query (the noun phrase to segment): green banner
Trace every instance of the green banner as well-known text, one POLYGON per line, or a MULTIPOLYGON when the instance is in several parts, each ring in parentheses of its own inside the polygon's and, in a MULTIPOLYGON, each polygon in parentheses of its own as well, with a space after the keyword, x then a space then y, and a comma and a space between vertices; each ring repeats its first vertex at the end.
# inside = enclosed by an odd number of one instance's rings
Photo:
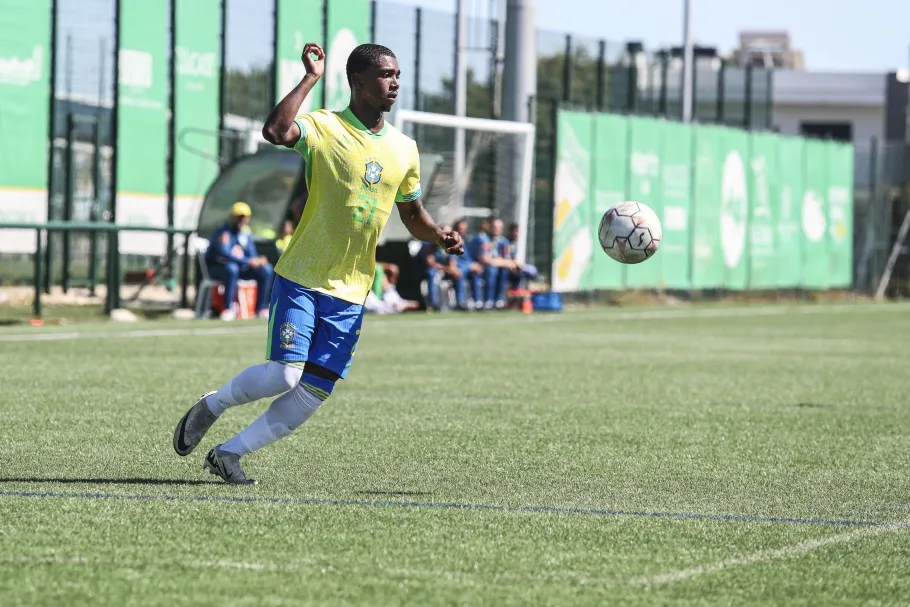
POLYGON ((175 146, 174 177, 175 181, 174 222, 177 227, 195 228, 204 194, 218 174, 218 144, 220 81, 220 29, 222 0, 175 0, 175 87, 174 112, 175 146), (202 153, 208 154, 210 158, 202 157, 202 153))
POLYGON ((554 187, 556 196, 554 211, 553 289, 557 291, 575 291, 587 289, 595 255, 602 253, 595 236, 596 226, 591 211, 591 151, 593 147, 593 114, 561 111, 558 118, 558 134, 556 171, 554 187))
MULTIPOLYGON (((40 223, 47 219, 47 164, 50 81, 50 0, 0 0, 0 115, 0 222, 24 221, 40 223)), ((0 238, 0 252, 13 253, 30 253, 35 251, 35 235, 33 231, 19 231, 5 230, 0 238)))
MULTIPOLYGON (((631 136, 628 157, 629 187, 627 199, 641 202, 651 207, 658 216, 662 215, 662 197, 660 176, 662 152, 663 124, 656 119, 640 117, 629 117, 631 136)), ((627 267, 626 285, 630 288, 655 288, 659 286, 661 265, 657 263, 640 263, 627 267)))
MULTIPOLYGON (((276 92, 276 99, 280 101, 285 96, 300 82, 304 75, 305 71, 301 58, 305 44, 311 42, 323 45, 323 27, 324 5, 323 0, 275 0, 276 32, 277 36, 275 64, 277 73, 275 78, 276 92)), ((322 95, 323 79, 317 83, 304 102, 298 113, 303 114, 322 107, 322 95)))
MULTIPOLYGON (((167 225, 166 175, 168 127, 167 98, 168 51, 167 44, 168 32, 169 0, 145 0, 141 2, 120 0, 120 38, 117 100, 118 104, 116 221, 120 224, 167 225)), ((137 233, 120 239, 120 250, 124 253, 156 255, 164 252, 166 236, 158 233, 137 233)))
POLYGON ((720 187, 721 191, 720 236, 721 249, 724 265, 724 286, 729 289, 739 290, 746 289, 748 282, 749 180, 747 173, 747 164, 750 158, 749 142, 749 134, 741 130, 730 128, 723 128, 720 132, 720 148, 722 172, 720 176, 720 187))
POLYGON ((608 114, 599 114, 594 116, 594 152, 590 176, 593 192, 593 205, 590 222, 591 236, 595 253, 593 263, 593 269, 588 287, 593 289, 614 290, 623 288, 625 284, 626 266, 601 253, 601 249, 597 233, 600 220, 610 207, 627 199, 629 176, 628 166, 629 124, 625 117, 608 114))
POLYGON ((805 145, 804 163, 805 187, 801 203, 801 213, 804 243, 803 250, 804 272, 802 286, 811 289, 824 289, 830 285, 828 246, 828 207, 826 199, 828 187, 828 145, 822 141, 808 140, 805 145))
POLYGON ((757 290, 800 287, 814 289, 849 287, 853 281, 853 146, 710 125, 693 126, 638 117, 562 111, 558 117, 554 220, 553 289, 560 291, 637 288, 757 290), (624 265, 611 260, 599 247, 596 230, 607 207, 626 198, 650 205, 661 217, 663 236, 657 256, 640 264, 624 265))
MULTIPOLYGON (((694 205, 691 231, 692 253, 691 280, 693 289, 708 289, 719 288, 724 285, 725 271, 721 239, 721 182, 720 178, 723 162, 721 143, 723 128, 715 126, 701 125, 695 128, 693 194, 694 205)), ((661 246, 667 243, 665 238, 661 246)))
POLYGON ((853 208, 852 199, 854 168, 854 156, 852 146, 840 143, 828 143, 829 160, 828 187, 829 250, 830 271, 829 269, 830 287, 837 288, 846 288, 852 286, 853 278, 853 208))
POLYGON ((776 248, 777 209, 774 203, 780 190, 778 166, 778 136, 760 133, 752 136, 750 171, 750 194, 751 206, 749 218, 749 260, 750 264, 749 287, 753 289, 765 289, 778 287, 778 260, 776 248))
POLYGON ((805 140, 794 137, 777 137, 777 165, 779 181, 776 191, 777 209, 776 208, 777 225, 775 242, 776 258, 776 287, 781 288, 796 288, 802 285, 803 273, 803 244, 801 210, 801 203, 804 193, 804 154, 805 140))
POLYGON ((347 58, 357 45, 370 42, 370 3, 366 0, 328 0, 328 39, 326 51, 327 56, 325 77, 326 97, 326 109, 338 111, 343 110, 350 102, 350 88, 347 81, 346 70, 347 58))
POLYGON ((661 284, 668 289, 687 289, 691 287, 689 268, 691 261, 690 220, 692 213, 692 129, 682 123, 668 122, 663 125, 664 134, 662 151, 661 176, 662 212, 660 213, 663 235, 660 247, 655 258, 644 263, 660 263, 661 284))

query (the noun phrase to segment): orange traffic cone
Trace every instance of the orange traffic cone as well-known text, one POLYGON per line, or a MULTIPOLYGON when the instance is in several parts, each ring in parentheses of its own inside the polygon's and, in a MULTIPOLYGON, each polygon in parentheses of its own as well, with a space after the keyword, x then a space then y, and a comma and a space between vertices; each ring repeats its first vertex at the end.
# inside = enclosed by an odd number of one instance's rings
POLYGON ((531 300, 530 296, 524 296, 521 306, 521 311, 525 314, 531 314, 533 311, 533 304, 531 300))

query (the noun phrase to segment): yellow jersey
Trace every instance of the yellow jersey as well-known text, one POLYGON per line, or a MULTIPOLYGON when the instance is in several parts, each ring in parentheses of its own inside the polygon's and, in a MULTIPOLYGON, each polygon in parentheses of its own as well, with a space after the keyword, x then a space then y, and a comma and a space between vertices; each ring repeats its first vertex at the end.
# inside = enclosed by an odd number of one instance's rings
POLYGON ((352 303, 363 304, 374 279, 377 242, 396 202, 416 201, 421 195, 418 149, 415 142, 387 122, 378 134, 371 133, 348 108, 341 112, 319 110, 298 117, 296 121, 302 133, 294 149, 305 157, 305 178, 309 193, 302 217, 285 251, 276 264, 275 273, 300 285, 352 303))

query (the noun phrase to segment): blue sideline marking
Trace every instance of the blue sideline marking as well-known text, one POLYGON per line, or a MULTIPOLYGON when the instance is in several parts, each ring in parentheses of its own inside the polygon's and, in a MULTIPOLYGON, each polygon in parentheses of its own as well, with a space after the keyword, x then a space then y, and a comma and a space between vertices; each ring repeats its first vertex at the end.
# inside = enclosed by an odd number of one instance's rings
POLYGON ((418 502, 408 501, 333 499, 221 496, 182 496, 100 493, 78 493, 22 491, 0 491, 0 496, 34 498, 116 499, 150 501, 172 501, 283 504, 300 505, 311 505, 360 506, 493 511, 515 513, 542 513, 612 517, 631 517, 764 523, 822 525, 853 527, 877 527, 910 528, 910 523, 853 520, 847 519, 827 519, 720 514, 684 513, 591 509, 551 506, 511 506, 480 504, 467 504, 452 502, 418 502))

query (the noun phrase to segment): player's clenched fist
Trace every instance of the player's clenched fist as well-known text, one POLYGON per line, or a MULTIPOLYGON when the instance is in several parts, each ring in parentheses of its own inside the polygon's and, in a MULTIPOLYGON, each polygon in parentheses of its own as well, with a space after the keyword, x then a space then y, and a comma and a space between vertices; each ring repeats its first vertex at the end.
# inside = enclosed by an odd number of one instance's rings
POLYGON ((307 43, 304 48, 301 59, 304 64, 307 74, 311 74, 319 78, 324 74, 325 64, 325 53, 321 47, 315 43, 307 43), (313 57, 315 54, 315 60, 313 57))
POLYGON ((463 242, 461 236, 458 232, 450 230, 440 230, 438 234, 438 245, 444 249, 447 254, 461 255, 464 251, 463 246, 463 242))

